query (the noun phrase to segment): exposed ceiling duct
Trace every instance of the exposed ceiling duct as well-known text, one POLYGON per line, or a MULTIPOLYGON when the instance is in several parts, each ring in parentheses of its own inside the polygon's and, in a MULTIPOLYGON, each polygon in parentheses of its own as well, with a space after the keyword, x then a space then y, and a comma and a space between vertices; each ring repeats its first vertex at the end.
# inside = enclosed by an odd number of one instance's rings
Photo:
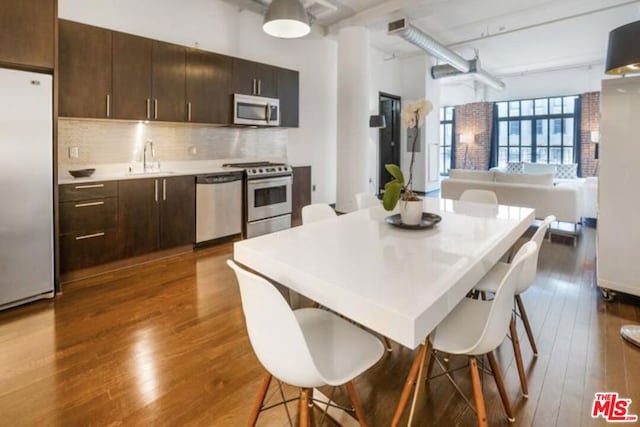
POLYGON ((408 22, 407 18, 402 18, 388 23, 388 35, 397 35, 435 57, 445 62, 445 64, 432 67, 431 75, 435 79, 448 77, 469 76, 473 78, 477 81, 498 90, 505 89, 505 84, 500 80, 485 71, 480 69, 477 58, 469 61, 465 59, 408 22))

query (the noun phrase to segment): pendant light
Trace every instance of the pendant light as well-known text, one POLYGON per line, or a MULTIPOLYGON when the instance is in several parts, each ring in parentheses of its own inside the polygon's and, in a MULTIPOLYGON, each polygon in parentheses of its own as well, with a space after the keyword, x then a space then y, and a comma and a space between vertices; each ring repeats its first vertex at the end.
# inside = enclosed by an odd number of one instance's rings
POLYGON ((310 31, 309 19, 305 9, 300 0, 273 0, 269 6, 265 15, 263 29, 266 33, 272 36, 282 38, 298 38, 307 35, 310 31))
POLYGON ((606 61, 606 74, 620 75, 625 74, 640 73, 640 21, 636 21, 617 28, 610 32, 606 61))

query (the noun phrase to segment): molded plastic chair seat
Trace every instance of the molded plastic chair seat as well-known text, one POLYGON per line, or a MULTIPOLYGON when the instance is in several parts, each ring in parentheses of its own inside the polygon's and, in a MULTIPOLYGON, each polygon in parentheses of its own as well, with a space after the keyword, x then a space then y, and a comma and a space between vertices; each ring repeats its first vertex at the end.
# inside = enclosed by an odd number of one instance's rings
POLYGON ((467 189, 460 196, 459 200, 464 201, 479 203, 494 204, 498 205, 498 200, 495 192, 489 190, 471 189, 467 189))
POLYGON ((495 293, 498 285, 499 285, 502 279, 509 270, 509 263, 502 262, 500 261, 482 278, 474 288, 475 290, 480 291, 495 293))
POLYGON ((478 355, 487 353, 486 348, 473 349, 474 344, 478 341, 478 337, 481 336, 487 322, 493 301, 481 301, 464 298, 437 327, 432 337, 432 341, 433 347, 450 354, 465 354, 478 355))
POLYGON ((357 209, 359 210, 371 207, 380 205, 381 201, 374 195, 366 192, 362 192, 355 195, 357 209))
POLYGON ((334 209, 327 204, 320 203, 308 205, 303 207, 301 211, 302 221, 303 225, 327 219, 336 217, 337 215, 334 209))

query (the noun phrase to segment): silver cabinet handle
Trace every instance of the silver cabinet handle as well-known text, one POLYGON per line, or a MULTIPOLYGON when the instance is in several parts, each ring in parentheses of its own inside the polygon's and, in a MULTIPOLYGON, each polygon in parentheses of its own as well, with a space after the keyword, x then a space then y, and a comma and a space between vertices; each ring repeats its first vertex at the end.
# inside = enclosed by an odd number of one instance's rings
POLYGON ((151 101, 148 97, 146 100, 146 118, 149 119, 151 115, 151 110, 150 112, 151 105, 151 101))
POLYGON ((257 80, 255 79, 253 79, 252 84, 252 94, 255 95, 257 94, 257 80))
POLYGON ((154 119, 157 119, 158 117, 158 100, 156 99, 154 99, 154 119))
POLYGON ((154 180, 154 184, 155 188, 154 190, 155 194, 155 201, 158 202, 158 179, 154 180))
POLYGON ((76 189, 84 189, 99 188, 103 188, 104 186, 104 184, 91 184, 89 185, 80 185, 73 187, 76 189))
POLYGON ((166 193, 167 195, 166 190, 166 179, 163 179, 163 201, 165 201, 167 200, 166 193))
POLYGON ((261 79, 259 79, 257 80, 258 84, 258 95, 261 95, 261 79))
POLYGON ((106 117, 110 117, 110 96, 108 93, 106 96, 106 117))
POLYGON ((79 208, 96 206, 100 206, 105 204, 105 202, 103 201, 99 201, 95 202, 91 202, 75 204, 75 208, 79 208))
POLYGON ((188 102, 187 105, 187 116, 188 116, 187 120, 190 121, 192 120, 192 106, 191 102, 188 102))
POLYGON ((80 240, 89 239, 93 238, 100 237, 104 236, 106 234, 103 232, 98 232, 100 233, 96 233, 87 235, 79 236, 75 237, 75 240, 80 240))

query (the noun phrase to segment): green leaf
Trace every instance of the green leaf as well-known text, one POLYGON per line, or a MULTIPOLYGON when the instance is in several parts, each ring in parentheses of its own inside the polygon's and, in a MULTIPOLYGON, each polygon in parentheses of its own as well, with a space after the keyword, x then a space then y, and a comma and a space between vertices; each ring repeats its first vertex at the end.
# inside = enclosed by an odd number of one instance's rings
POLYGON ((383 197, 383 206, 386 210, 390 211, 394 209, 400 197, 403 186, 401 183, 396 180, 390 182, 385 185, 385 191, 383 197))
POLYGON ((399 183, 401 187, 404 186, 404 176, 401 170, 397 165, 393 164, 387 164, 386 163, 385 168, 399 183))

